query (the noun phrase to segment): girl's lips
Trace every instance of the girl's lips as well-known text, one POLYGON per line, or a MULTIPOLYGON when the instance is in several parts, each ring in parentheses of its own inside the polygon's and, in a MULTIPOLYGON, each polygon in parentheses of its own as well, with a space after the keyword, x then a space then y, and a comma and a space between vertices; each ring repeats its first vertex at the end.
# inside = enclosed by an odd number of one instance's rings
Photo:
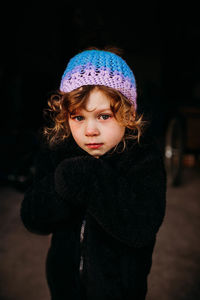
POLYGON ((100 148, 103 144, 104 143, 95 143, 91 144, 86 144, 87 147, 92 149, 96 149, 100 148))

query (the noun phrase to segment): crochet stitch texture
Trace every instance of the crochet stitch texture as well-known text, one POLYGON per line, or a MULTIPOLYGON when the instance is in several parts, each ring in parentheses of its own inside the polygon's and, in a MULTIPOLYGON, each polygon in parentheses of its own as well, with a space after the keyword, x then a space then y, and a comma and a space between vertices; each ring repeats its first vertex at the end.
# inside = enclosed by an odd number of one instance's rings
POLYGON ((86 50, 74 56, 69 62, 63 74, 60 86, 60 90, 64 92, 70 92, 82 86, 87 85, 102 85, 110 87, 115 89, 119 91, 134 104, 136 110, 137 107, 136 98, 137 98, 136 83, 134 75, 132 71, 125 61, 119 56, 111 52, 102 50, 86 50))

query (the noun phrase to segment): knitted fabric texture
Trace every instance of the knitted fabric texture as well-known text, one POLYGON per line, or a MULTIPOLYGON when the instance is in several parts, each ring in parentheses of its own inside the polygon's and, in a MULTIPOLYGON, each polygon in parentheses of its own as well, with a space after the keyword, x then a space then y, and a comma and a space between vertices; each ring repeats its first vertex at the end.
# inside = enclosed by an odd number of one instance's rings
POLYGON ((87 85, 103 85, 117 90, 121 92, 127 99, 133 103, 136 110, 137 106, 136 100, 137 96, 136 87, 136 83, 134 75, 132 71, 125 61, 119 56, 111 52, 100 50, 87 50, 78 54, 71 59, 68 64, 63 74, 60 86, 60 90, 63 92, 70 92, 82 86, 87 85))

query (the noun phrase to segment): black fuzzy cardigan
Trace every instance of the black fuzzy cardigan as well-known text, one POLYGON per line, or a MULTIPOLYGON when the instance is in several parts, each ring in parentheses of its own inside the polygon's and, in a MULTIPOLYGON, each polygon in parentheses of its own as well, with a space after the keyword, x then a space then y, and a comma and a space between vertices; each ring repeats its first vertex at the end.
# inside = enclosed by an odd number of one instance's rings
POLYGON ((152 260, 152 254, 155 243, 156 235, 164 219, 166 200, 166 174, 164 166, 162 153, 156 139, 147 134, 142 137, 140 144, 134 141, 128 141, 126 150, 121 153, 111 151, 96 159, 78 147, 72 137, 62 144, 51 149, 43 144, 37 158, 35 179, 32 185, 25 193, 21 208, 21 218, 26 228, 33 233, 42 234, 52 234, 52 242, 47 256, 46 269, 47 280, 53 300, 69 299, 74 300, 82 299, 93 300, 113 300, 144 299, 147 292, 147 277, 150 271, 152 260), (84 219, 86 223, 83 244, 80 243, 80 230, 84 219), (79 268, 81 254, 83 258, 83 270, 81 274, 79 268))

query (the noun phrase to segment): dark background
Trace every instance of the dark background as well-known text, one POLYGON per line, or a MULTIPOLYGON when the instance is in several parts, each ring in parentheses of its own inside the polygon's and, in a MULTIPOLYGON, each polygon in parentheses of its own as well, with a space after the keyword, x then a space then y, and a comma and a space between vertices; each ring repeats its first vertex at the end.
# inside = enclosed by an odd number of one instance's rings
POLYGON ((111 45, 124 49, 123 56, 132 68, 136 77, 138 88, 138 104, 141 108, 140 98, 148 92, 152 92, 146 105, 150 107, 154 97, 160 96, 158 105, 163 107, 170 102, 174 105, 179 101, 200 101, 200 95, 195 95, 195 87, 200 81, 199 75, 200 63, 200 25, 197 9, 188 3, 175 6, 168 2, 166 6, 156 1, 151 1, 147 3, 136 1, 120 3, 114 2, 108 6, 109 1, 95 3, 68 1, 41 2, 33 1, 20 6, 17 2, 14 6, 8 3, 1 11, 2 16, 1 23, 1 50, 2 50, 0 67, 1 87, 1 128, 25 128, 36 129, 42 122, 41 112, 46 102, 49 92, 58 88, 61 77, 69 59, 79 51, 90 46, 102 47, 111 45))
POLYGON ((200 26, 198 9, 190 3, 173 4, 168 1, 166 5, 158 1, 141 2, 135 1, 114 2, 110 1, 87 2, 63 1, 45 2, 29 1, 23 4, 6 2, 1 10, 1 36, 0 81, 1 114, 0 123, 1 145, 1 166, 2 172, 9 172, 9 168, 13 168, 13 163, 29 149, 34 147, 35 139, 35 134, 44 125, 43 110, 47 105, 47 100, 50 93, 59 87, 61 77, 70 58, 80 51, 88 47, 93 46, 102 48, 109 45, 121 48, 123 52, 122 56, 132 68, 136 78, 138 93, 138 113, 144 113, 146 118, 151 120, 153 132, 159 136, 164 135, 167 121, 176 111, 177 107, 184 104, 200 107, 200 48, 199 44, 200 36, 200 26))

